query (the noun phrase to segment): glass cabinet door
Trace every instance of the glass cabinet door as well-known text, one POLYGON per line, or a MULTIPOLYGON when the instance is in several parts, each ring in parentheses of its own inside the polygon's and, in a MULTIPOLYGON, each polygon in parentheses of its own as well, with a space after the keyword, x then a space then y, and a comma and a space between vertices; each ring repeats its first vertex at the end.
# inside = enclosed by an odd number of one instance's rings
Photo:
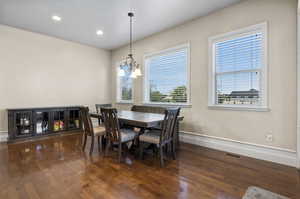
POLYGON ((65 111, 61 110, 63 111, 53 111, 53 131, 55 131, 56 132, 65 130, 65 111))
POLYGON ((68 127, 70 130, 75 129, 79 129, 80 127, 80 111, 78 110, 69 110, 69 114, 68 127))
POLYGON ((30 111, 21 111, 19 112, 15 112, 15 122, 16 134, 15 134, 17 137, 30 136, 32 135, 33 131, 32 112, 30 111))
POLYGON ((45 134, 50 132, 50 116, 49 112, 45 111, 36 111, 35 114, 35 133, 38 135, 45 134))

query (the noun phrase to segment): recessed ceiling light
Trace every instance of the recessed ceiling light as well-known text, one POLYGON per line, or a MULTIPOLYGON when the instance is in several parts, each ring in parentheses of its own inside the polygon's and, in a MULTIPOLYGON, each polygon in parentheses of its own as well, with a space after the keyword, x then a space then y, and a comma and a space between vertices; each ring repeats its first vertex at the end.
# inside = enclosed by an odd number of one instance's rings
POLYGON ((96 34, 99 36, 100 36, 104 34, 102 30, 97 30, 96 34))
POLYGON ((53 15, 52 18, 52 20, 56 22, 60 22, 62 19, 62 18, 56 15, 53 15))

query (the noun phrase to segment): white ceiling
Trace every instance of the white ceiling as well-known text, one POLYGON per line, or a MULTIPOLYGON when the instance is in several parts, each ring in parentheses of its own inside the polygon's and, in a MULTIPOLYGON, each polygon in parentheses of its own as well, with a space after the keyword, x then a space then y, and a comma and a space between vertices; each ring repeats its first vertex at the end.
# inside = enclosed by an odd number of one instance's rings
POLYGON ((113 49, 128 43, 129 39, 129 19, 127 15, 128 11, 132 10, 135 14, 133 28, 134 35, 134 40, 140 39, 155 33, 209 13, 239 1, 240 0, 0 0, 0 23, 11 26, 56 37, 106 49, 113 49), (63 19, 60 23, 54 23, 50 17, 55 14, 59 16, 63 19), (99 37, 95 32, 99 29, 103 30, 104 35, 99 37))

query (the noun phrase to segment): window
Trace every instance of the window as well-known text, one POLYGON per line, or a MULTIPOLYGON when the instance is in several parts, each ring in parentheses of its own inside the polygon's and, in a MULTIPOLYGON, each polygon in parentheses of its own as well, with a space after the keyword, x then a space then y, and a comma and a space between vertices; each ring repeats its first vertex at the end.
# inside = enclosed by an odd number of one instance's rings
POLYGON ((189 45, 185 44, 174 48, 147 55, 145 57, 145 83, 144 102, 147 103, 163 104, 186 105, 190 103, 189 86, 190 75, 189 74, 189 45))
POLYGON ((124 76, 119 76, 119 71, 120 64, 117 64, 117 102, 122 103, 131 103, 133 98, 133 80, 130 76, 130 70, 129 66, 126 66, 122 67, 122 68, 124 72, 124 76))
POLYGON ((266 60, 266 49, 267 23, 256 25, 237 31, 219 36, 213 37, 209 39, 210 61, 210 67, 209 74, 210 78, 209 87, 209 106, 220 107, 233 107, 251 109, 267 108, 267 76, 266 69, 267 65, 266 60))

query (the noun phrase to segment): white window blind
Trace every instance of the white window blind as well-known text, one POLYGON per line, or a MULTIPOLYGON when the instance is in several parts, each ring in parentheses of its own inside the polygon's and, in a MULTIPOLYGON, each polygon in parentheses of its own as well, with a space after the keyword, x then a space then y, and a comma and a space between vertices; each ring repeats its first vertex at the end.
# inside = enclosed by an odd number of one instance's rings
MULTIPOLYGON (((124 71, 125 75, 123 76, 119 76, 119 74, 117 76, 118 80, 117 81, 117 101, 120 102, 132 102, 133 89, 133 80, 130 76, 130 70, 129 66, 123 66, 122 69, 124 71)), ((119 72, 119 70, 117 71, 119 72)))
POLYGON ((189 62, 188 57, 189 49, 188 44, 180 47, 169 49, 146 57, 145 62, 146 69, 145 96, 145 103, 152 103, 185 104, 189 103, 189 65, 188 67, 189 62))
POLYGON ((217 105, 242 106, 265 106, 266 100, 266 86, 264 81, 266 77, 265 72, 265 31, 261 28, 255 27, 255 30, 249 29, 246 32, 228 35, 228 39, 222 35, 221 40, 217 38, 215 42, 213 42, 213 56, 214 70, 213 79, 215 87, 213 88, 213 103, 217 105))

